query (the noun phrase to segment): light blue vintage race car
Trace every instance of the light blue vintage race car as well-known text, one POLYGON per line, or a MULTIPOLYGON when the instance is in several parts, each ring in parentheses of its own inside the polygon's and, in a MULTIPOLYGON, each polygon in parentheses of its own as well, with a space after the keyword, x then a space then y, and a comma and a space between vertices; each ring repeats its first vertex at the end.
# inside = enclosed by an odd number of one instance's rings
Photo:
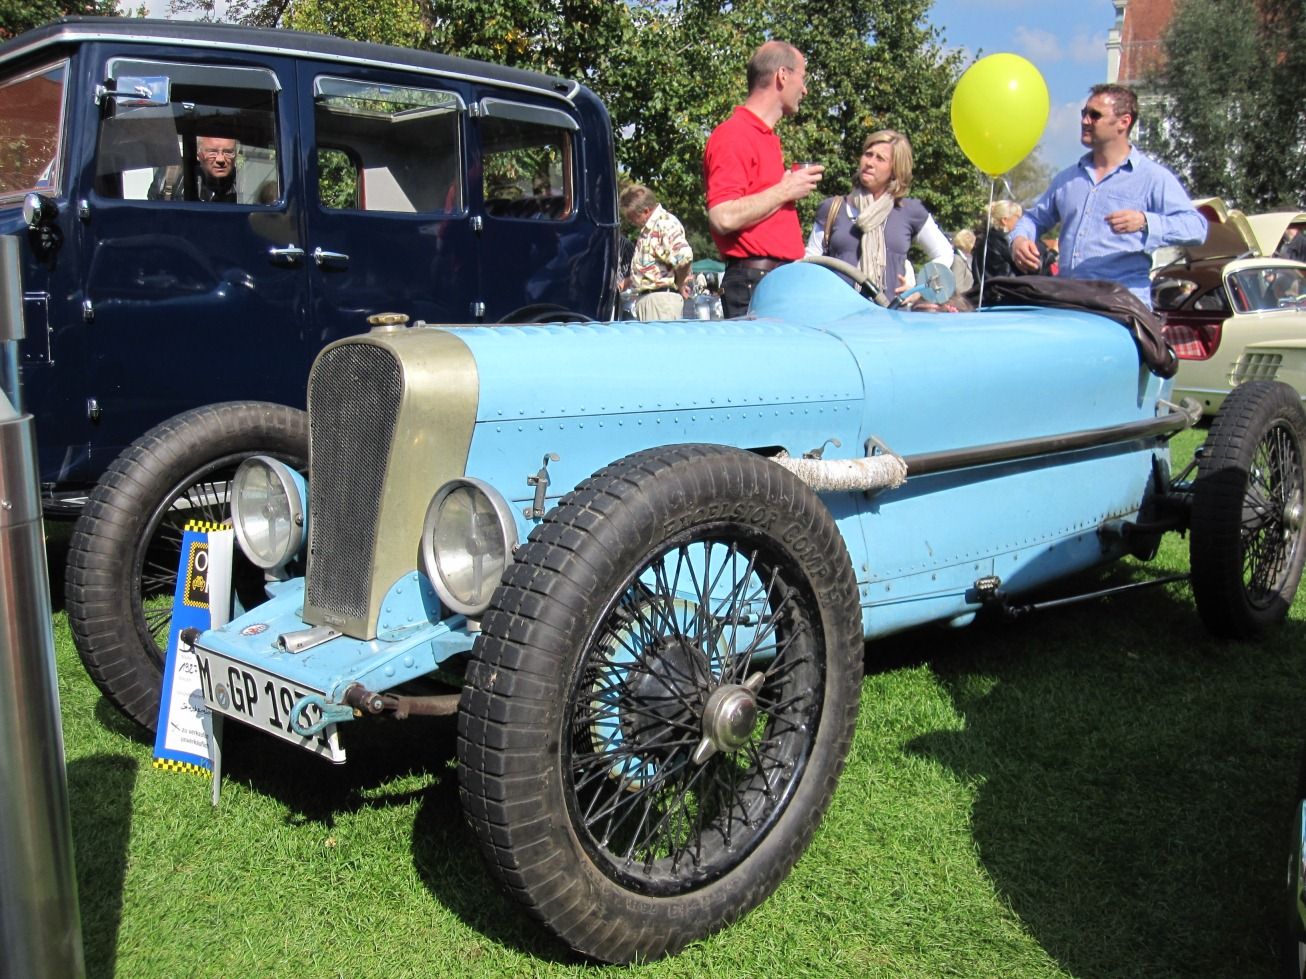
MULTIPOLYGON (((310 375, 308 479, 271 455, 249 458, 233 480, 234 523, 243 555, 266 572, 268 601, 195 638, 205 700, 212 709, 339 763, 350 724, 376 715, 457 713, 461 800, 494 874, 543 924, 576 950, 610 962, 659 957, 725 925, 765 899, 802 855, 833 793, 854 732, 865 640, 928 623, 966 624, 986 605, 1015 612, 1044 584, 1129 554, 1150 557, 1166 530, 1191 534, 1192 587, 1200 615, 1217 634, 1248 637, 1284 619, 1302 573, 1303 442, 1306 422, 1297 394, 1283 385, 1252 383, 1236 389, 1211 429, 1195 473, 1170 474, 1167 439, 1195 423, 1196 406, 1169 403, 1169 388, 1122 323, 1084 311, 1017 306, 938 316, 883 308, 862 297, 825 268, 803 263, 778 269, 761 282, 747 320, 587 323, 500 327, 407 325, 399 315, 324 349, 310 375)), ((131 702, 151 665, 91 660, 92 671, 115 703, 131 702)))

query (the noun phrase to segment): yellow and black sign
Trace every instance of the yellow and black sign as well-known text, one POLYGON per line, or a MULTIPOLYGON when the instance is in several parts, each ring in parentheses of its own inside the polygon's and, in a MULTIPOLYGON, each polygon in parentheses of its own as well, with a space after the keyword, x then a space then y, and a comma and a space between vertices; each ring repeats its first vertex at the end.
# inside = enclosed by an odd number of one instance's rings
POLYGON ((194 540, 190 542, 189 552, 186 558, 186 583, 182 602, 188 607, 208 609, 209 605, 209 561, 207 540, 194 540))
POLYGON ((211 777, 212 773, 210 768, 198 764, 161 757, 154 757, 152 764, 152 768, 173 772, 199 775, 205 777, 211 777))
MULTIPOLYGON (((207 539, 190 541, 189 552, 185 559, 186 580, 182 603, 187 607, 209 609, 209 560, 207 539)), ((185 529, 206 534, 223 529, 229 525, 222 523, 192 520, 188 522, 185 529)))

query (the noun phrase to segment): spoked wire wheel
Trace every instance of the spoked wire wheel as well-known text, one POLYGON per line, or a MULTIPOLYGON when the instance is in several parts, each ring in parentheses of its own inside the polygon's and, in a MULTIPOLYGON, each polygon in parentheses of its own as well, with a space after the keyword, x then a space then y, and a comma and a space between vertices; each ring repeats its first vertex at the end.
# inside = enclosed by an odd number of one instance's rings
POLYGON ((494 871, 518 900, 570 946, 597 959, 627 961, 665 956, 737 918, 772 892, 803 852, 833 794, 854 727, 861 672, 861 628, 856 581, 840 533, 824 504, 791 474, 765 459, 721 446, 686 445, 639 452, 600 471, 561 501, 515 557, 484 618, 458 717, 462 804, 494 871))
POLYGON ((1300 543, 1303 495, 1302 461, 1299 441, 1286 425, 1276 425, 1264 434, 1257 446, 1249 469, 1247 489, 1244 496, 1241 544, 1243 555, 1243 581, 1249 603, 1258 610, 1269 609, 1280 597, 1286 580, 1291 573, 1300 543))
MULTIPOLYGON (((307 418, 304 412, 284 406, 259 402, 232 402, 191 410, 161 423, 128 447, 108 469, 88 499, 70 542, 66 578, 66 607, 75 645, 90 676, 113 705, 151 731, 156 726, 184 527, 193 520, 216 525, 230 518, 230 480, 241 461, 253 455, 268 454, 302 470, 307 466, 307 418)), ((233 556, 232 591, 246 604, 262 600, 263 574, 237 551, 233 556)))
POLYGON ((173 601, 185 527, 194 521, 216 526, 230 519, 230 481, 246 453, 216 460, 203 466, 161 497, 150 515, 134 549, 131 575, 140 594, 137 625, 147 652, 162 666, 172 620, 173 601))
POLYGON ((1303 540, 1306 475, 1303 462, 1306 439, 1306 418, 1297 393, 1285 384, 1254 382, 1238 386, 1224 403, 1204 446, 1194 489, 1191 556, 1194 595, 1205 624, 1217 635, 1233 638, 1252 637, 1285 618, 1300 581, 1306 549, 1303 540))
POLYGON ((569 750, 564 757, 572 821, 592 859, 610 875, 641 894, 681 894, 720 878, 739 865, 768 833, 802 777, 818 729, 827 664, 815 630, 802 611, 806 604, 770 554, 742 539, 718 537, 680 543, 652 558, 602 619, 595 638, 588 645, 568 705, 569 750))

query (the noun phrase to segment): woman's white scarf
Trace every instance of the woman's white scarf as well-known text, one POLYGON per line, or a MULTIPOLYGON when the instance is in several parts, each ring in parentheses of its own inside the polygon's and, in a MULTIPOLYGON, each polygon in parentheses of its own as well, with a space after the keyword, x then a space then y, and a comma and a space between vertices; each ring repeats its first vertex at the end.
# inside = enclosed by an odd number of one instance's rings
POLYGON ((851 202, 860 210, 853 222, 862 233, 861 245, 858 264, 859 270, 882 290, 895 288, 898 284, 885 282, 886 251, 884 231, 887 219, 895 203, 893 196, 886 192, 877 199, 868 194, 859 194, 851 202))

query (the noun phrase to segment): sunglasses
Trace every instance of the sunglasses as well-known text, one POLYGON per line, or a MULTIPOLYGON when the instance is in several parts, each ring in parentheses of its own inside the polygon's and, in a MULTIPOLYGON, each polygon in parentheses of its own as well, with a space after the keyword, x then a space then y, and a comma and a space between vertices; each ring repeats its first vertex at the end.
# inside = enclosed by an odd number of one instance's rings
POLYGON ((1100 110, 1094 109, 1086 106, 1081 109, 1081 118, 1087 117, 1094 122, 1098 121, 1104 117, 1105 113, 1100 110))

